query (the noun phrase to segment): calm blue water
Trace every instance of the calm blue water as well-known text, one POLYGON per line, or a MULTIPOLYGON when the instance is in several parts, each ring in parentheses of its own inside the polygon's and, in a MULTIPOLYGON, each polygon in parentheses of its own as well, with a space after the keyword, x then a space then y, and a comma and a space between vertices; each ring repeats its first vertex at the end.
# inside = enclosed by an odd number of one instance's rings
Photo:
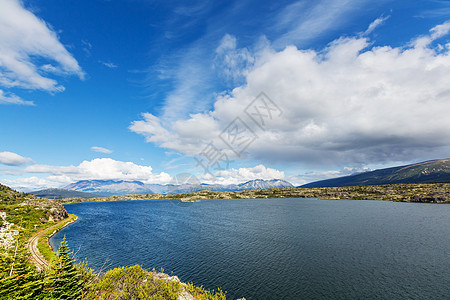
POLYGON ((230 299, 241 297, 252 299, 450 299, 450 290, 448 280, 450 276, 450 205, 397 203, 376 201, 353 201, 298 199, 240 199, 236 200, 203 200, 197 203, 179 203, 175 200, 162 200, 83 203, 67 205, 67 211, 79 215, 79 221, 59 232, 50 242, 54 245, 59 244, 64 235, 79 259, 87 258, 91 267, 98 270, 104 266, 111 268, 118 266, 140 264, 147 268, 164 268, 166 272, 172 272, 183 281, 210 288, 223 287, 230 299))

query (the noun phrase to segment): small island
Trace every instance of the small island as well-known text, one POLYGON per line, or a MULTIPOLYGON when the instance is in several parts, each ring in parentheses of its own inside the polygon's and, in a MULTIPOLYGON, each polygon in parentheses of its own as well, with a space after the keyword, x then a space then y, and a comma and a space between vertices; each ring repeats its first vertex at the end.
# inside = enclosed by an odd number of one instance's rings
POLYGON ((186 198, 182 198, 178 201, 184 203, 188 203, 199 202, 199 200, 198 199, 194 199, 190 197, 184 197, 186 198))

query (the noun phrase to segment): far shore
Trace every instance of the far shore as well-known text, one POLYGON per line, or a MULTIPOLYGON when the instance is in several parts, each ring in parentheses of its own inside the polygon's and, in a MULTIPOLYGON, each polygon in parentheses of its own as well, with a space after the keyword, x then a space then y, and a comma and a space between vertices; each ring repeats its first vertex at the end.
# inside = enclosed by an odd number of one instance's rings
POLYGON ((219 192, 206 190, 195 192, 183 193, 171 195, 165 194, 140 194, 116 195, 107 197, 89 198, 70 198, 58 199, 63 204, 86 202, 132 200, 171 199, 177 199, 181 202, 195 202, 202 199, 237 199, 280 198, 314 198, 322 200, 375 200, 401 202, 424 203, 450 203, 450 183, 421 183, 419 184, 401 184, 379 185, 357 186, 333 187, 309 188, 285 187, 266 189, 257 189, 232 192, 219 192))

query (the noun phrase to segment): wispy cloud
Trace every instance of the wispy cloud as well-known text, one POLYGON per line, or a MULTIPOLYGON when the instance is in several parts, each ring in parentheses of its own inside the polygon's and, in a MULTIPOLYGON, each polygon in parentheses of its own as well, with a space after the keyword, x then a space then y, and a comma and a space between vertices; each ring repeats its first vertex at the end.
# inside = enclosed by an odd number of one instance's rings
POLYGON ((385 21, 389 19, 391 17, 389 16, 382 17, 384 16, 381 17, 376 19, 372 22, 364 33, 366 35, 370 34, 372 32, 378 27, 385 23, 385 21))
POLYGON ((365 0, 321 0, 317 1, 298 1, 287 6, 279 13, 274 26, 279 32, 286 31, 279 38, 275 40, 273 44, 276 49, 281 49, 288 45, 299 45, 319 37, 328 31, 335 29, 352 18, 347 17, 350 13, 360 8, 363 3, 368 2, 365 0))
POLYGON ((287 179, 296 185, 301 185, 312 182, 322 180, 357 174, 364 173, 364 172, 373 171, 373 169, 365 167, 361 168, 349 167, 345 167, 339 170, 319 171, 308 171, 293 177, 287 179))
MULTIPOLYGON (((49 77, 50 74, 63 75, 75 75, 82 79, 85 75, 79 64, 59 41, 57 35, 46 23, 24 8, 21 1, 15 0, 0 0, 0 85, 4 88, 19 88, 33 90, 41 90, 51 92, 60 92, 64 90, 64 86, 60 85, 57 81, 49 77)), ((14 98, 11 93, 8 97, 11 103, 14 98)), ((25 104, 16 98, 15 104, 25 104)))
POLYGON ((214 69, 227 80, 234 84, 241 83, 245 80, 245 76, 251 66, 253 66, 255 59, 251 53, 247 48, 237 48, 237 41, 236 37, 228 34, 226 34, 221 40, 219 45, 216 49, 216 55, 214 59, 214 69))
POLYGON ((35 105, 34 102, 21 99, 21 98, 11 93, 6 93, 2 90, 0 88, 0 104, 7 104, 26 105, 31 106, 35 105))
POLYGON ((191 4, 184 6, 178 6, 174 8, 175 13, 184 16, 189 16, 189 17, 202 15, 202 14, 206 13, 211 5, 211 1, 199 1, 199 2, 195 4, 191 4))
POLYGON ((82 50, 85 52, 88 57, 92 55, 91 54, 92 44, 89 42, 85 40, 82 40, 81 42, 82 46, 82 50))
POLYGON ((91 147, 91 150, 96 152, 108 154, 111 154, 113 151, 103 147, 102 147, 95 146, 91 147))
POLYGON ((433 42, 447 35, 450 31, 450 21, 447 21, 442 24, 438 25, 434 27, 430 30, 430 34, 428 35, 421 36, 413 40, 411 43, 412 46, 418 48, 428 48, 432 42, 433 42))
MULTIPOLYGON (((215 75, 212 70, 212 56, 203 42, 197 42, 196 44, 175 54, 169 56, 159 63, 157 67, 158 73, 158 82, 169 83, 168 91, 164 96, 163 106, 160 113, 161 121, 165 123, 169 123, 182 118, 186 118, 191 114, 201 112, 207 109, 214 97, 215 75)), ((156 84, 152 80, 151 85, 156 84)))
POLYGON ((145 84, 150 97, 158 100, 163 99, 162 104, 155 113, 159 117, 161 122, 167 124, 179 119, 188 118, 190 114, 202 112, 210 108, 217 90, 217 86, 229 86, 236 78, 243 79, 239 74, 241 65, 245 63, 244 52, 231 43, 226 44, 232 48, 221 47, 221 37, 230 37, 229 41, 222 41, 224 47, 226 42, 231 42, 234 37, 227 34, 227 27, 234 25, 223 21, 237 19, 235 6, 239 5, 233 1, 221 4, 213 1, 195 1, 187 6, 180 4, 171 8, 173 15, 168 16, 162 29, 165 33, 163 44, 171 43, 175 40, 183 40, 182 48, 178 42, 166 50, 160 58, 149 67, 145 84), (231 63, 238 63, 233 68, 225 63, 226 58, 231 63), (217 53, 211 50, 217 48, 217 53), (202 29, 198 30, 201 24, 202 29))
POLYGON ((430 9, 428 9, 419 14, 418 17, 426 18, 443 17, 448 17, 450 14, 450 2, 446 0, 432 0, 428 2, 434 3, 434 7, 430 9))
POLYGON ((119 66, 117 65, 116 64, 111 62, 107 62, 99 60, 98 62, 103 65, 109 68, 116 68, 119 66))

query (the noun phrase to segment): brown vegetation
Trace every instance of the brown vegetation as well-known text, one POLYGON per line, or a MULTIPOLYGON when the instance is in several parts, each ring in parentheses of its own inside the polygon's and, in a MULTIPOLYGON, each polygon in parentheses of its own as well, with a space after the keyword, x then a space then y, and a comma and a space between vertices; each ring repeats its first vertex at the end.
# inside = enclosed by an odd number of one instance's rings
POLYGON ((197 192, 172 195, 155 194, 129 195, 118 195, 107 197, 86 199, 78 198, 73 198, 63 199, 67 203, 73 202, 96 201, 138 200, 151 199, 181 199, 185 198, 196 199, 234 199, 257 198, 306 198, 329 199, 356 200, 377 200, 407 202, 438 203, 450 203, 450 183, 421 183, 419 184, 403 184, 381 185, 356 186, 334 187, 308 188, 283 187, 268 189, 258 189, 230 192, 201 191, 197 192))

